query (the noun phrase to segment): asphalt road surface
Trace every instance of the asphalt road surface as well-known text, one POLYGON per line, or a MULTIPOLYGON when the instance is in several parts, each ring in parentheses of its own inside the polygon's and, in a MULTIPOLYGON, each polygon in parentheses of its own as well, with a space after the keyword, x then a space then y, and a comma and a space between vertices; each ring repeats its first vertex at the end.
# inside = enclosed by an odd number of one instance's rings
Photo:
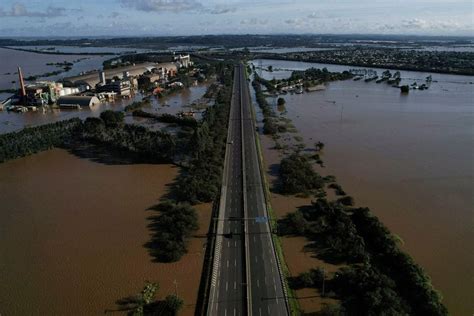
POLYGON ((229 119, 228 140, 221 197, 212 277, 208 311, 208 315, 257 315, 289 315, 282 285, 279 268, 272 241, 270 227, 268 223, 259 161, 255 139, 255 124, 251 110, 251 101, 243 64, 235 67, 233 93, 229 119))

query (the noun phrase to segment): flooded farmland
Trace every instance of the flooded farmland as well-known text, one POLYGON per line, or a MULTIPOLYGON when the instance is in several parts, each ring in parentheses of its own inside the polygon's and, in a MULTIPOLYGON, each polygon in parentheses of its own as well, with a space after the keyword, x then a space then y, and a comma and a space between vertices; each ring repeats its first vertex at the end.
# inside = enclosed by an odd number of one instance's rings
MULTIPOLYGON (((291 119, 309 147, 313 147, 315 142, 320 141, 326 144, 323 157, 326 167, 322 173, 335 175, 345 191, 355 198, 357 205, 369 207, 393 233, 399 235, 404 241, 403 247, 431 276, 435 288, 442 292, 445 303, 452 315, 468 315, 473 311, 472 296, 474 289, 472 282, 474 259, 470 244, 474 238, 473 223, 474 187, 474 90, 472 77, 432 74, 434 82, 428 91, 411 91, 409 95, 401 95, 399 90, 384 84, 368 83, 357 81, 334 82, 329 84, 324 91, 283 96, 286 100, 286 116, 291 119)), ((292 69, 304 69, 312 66, 321 68, 326 66, 330 71, 346 70, 355 67, 263 60, 253 62, 265 68, 272 64, 274 72, 261 72, 266 79, 289 77, 292 69)), ((404 82, 408 83, 425 78, 429 74, 401 71, 404 82)))
MULTIPOLYGON (((168 192, 168 186, 177 177, 178 169, 171 165, 122 164, 118 165, 103 164, 79 158, 61 149, 55 149, 31 156, 0 164, 0 314, 5 315, 103 315, 105 310, 118 309, 114 301, 140 292, 146 280, 160 283, 159 299, 176 292, 185 300, 185 306, 181 315, 193 315, 202 265, 205 238, 191 238, 188 254, 179 262, 168 264, 154 263, 143 245, 150 239, 147 217, 153 214, 146 210, 157 203, 162 196, 168 192)), ((210 205, 202 205, 197 208, 201 227, 197 235, 203 235, 207 231, 210 215, 210 205)))

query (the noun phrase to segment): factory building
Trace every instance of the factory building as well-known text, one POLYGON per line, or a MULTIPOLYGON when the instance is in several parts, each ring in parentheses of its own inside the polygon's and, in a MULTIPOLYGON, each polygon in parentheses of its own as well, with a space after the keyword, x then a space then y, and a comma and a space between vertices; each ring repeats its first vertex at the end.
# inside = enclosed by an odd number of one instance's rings
POLYGON ((93 71, 82 75, 66 78, 65 81, 77 86, 82 85, 86 85, 93 89, 98 84, 106 82, 106 80, 110 80, 116 78, 122 79, 127 78, 132 85, 134 83, 134 79, 146 73, 158 73, 155 71, 160 70, 162 76, 159 80, 163 80, 165 75, 169 77, 176 75, 178 68, 181 64, 175 63, 143 63, 135 65, 122 67, 100 71, 93 71))
POLYGON ((100 83, 96 85, 96 93, 112 92, 118 95, 123 97, 132 95, 131 94, 131 84, 129 80, 127 79, 116 80, 112 79, 113 80, 107 80, 105 84, 100 84, 100 83))
POLYGON ((187 68, 193 65, 193 64, 191 61, 190 55, 181 55, 181 54, 177 56, 174 56, 174 60, 178 65, 180 69, 182 67, 187 68))
POLYGON ((59 98, 57 102, 60 108, 75 108, 92 107, 96 105, 100 104, 100 100, 97 97, 93 96, 64 96, 59 98))

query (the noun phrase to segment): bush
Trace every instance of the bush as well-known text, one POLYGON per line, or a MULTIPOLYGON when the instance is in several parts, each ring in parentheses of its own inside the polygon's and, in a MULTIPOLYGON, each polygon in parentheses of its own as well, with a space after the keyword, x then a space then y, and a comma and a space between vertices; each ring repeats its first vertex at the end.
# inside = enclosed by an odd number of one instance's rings
POLYGON ((355 202, 354 203, 354 199, 350 196, 345 196, 340 198, 336 201, 338 202, 342 204, 342 205, 349 206, 353 206, 355 202))
POLYGON ((307 193, 323 187, 324 182, 320 175, 314 171, 308 158, 305 156, 295 153, 281 160, 279 175, 280 173, 281 193, 288 194, 307 193))
POLYGON ((347 195, 346 194, 346 193, 339 184, 335 183, 330 183, 328 187, 334 189, 336 194, 336 195, 341 196, 347 195))
POLYGON ((124 114, 125 113, 117 111, 107 110, 100 114, 100 117, 104 122, 107 127, 115 127, 123 123, 124 119, 124 114))
POLYGON ((159 212, 158 216, 153 216, 149 217, 150 222, 149 228, 152 232, 152 240, 145 245, 149 250, 150 254, 159 262, 173 262, 179 260, 186 252, 186 243, 188 238, 191 237, 192 233, 198 229, 198 219, 196 211, 187 203, 178 203, 168 200, 150 209, 159 212))

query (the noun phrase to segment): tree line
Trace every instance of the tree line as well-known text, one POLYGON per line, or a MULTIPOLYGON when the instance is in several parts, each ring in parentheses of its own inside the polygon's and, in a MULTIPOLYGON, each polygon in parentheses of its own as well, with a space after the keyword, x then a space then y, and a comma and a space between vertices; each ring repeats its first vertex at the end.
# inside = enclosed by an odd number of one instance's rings
MULTIPOLYGON (((420 266, 418 266, 410 256, 400 250, 397 240, 369 209, 348 207, 337 201, 331 203, 324 198, 319 198, 309 206, 303 207, 279 221, 278 230, 281 235, 305 236, 311 243, 306 247, 324 261, 337 264, 346 263, 347 267, 340 269, 333 277, 325 282, 325 290, 327 294, 341 300, 341 305, 334 308, 330 315, 448 315, 447 309, 441 302, 441 296, 433 288, 429 278, 420 266)), ((322 289, 321 271, 315 269, 290 279, 290 283, 294 288, 309 287, 322 289)))
POLYGON ((74 118, 69 120, 61 121, 49 124, 25 128, 19 131, 0 135, 0 163, 5 161, 22 157, 63 145, 66 142, 77 135, 83 122, 78 118, 74 118))

